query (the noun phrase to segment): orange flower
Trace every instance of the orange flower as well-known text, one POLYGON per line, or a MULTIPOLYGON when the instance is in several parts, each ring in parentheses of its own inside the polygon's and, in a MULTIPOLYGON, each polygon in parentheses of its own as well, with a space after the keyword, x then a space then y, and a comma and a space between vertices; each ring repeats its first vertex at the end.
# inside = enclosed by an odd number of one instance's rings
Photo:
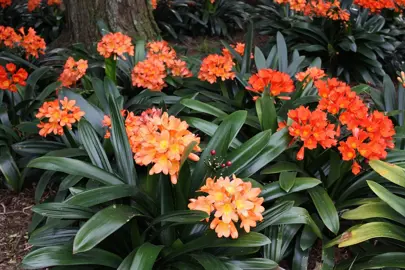
POLYGON ((125 60, 124 52, 129 54, 127 55, 134 56, 134 46, 132 45, 132 41, 130 37, 123 34, 119 32, 113 33, 106 34, 98 44, 97 49, 101 56, 106 58, 110 58, 113 54, 115 59, 117 55, 125 60))
POLYGON ((0 0, 0 5, 3 9, 9 6, 11 6, 12 1, 10 0, 0 0))
POLYGON ((50 6, 54 5, 59 6, 62 4, 62 0, 48 0, 47 4, 50 6))
POLYGON ((19 31, 22 35, 22 39, 20 43, 20 46, 24 48, 26 52, 26 57, 28 58, 30 54, 36 58, 40 57, 39 56, 39 54, 45 54, 46 44, 44 40, 40 36, 36 35, 36 31, 32 28, 29 28, 27 34, 25 34, 24 28, 20 28, 19 31))
MULTIPOLYGON (((125 121, 126 130, 136 163, 143 166, 154 164, 149 172, 150 175, 155 174, 162 173, 170 176, 172 184, 176 184, 180 167, 180 161, 185 150, 188 145, 193 142, 197 142, 197 145, 192 149, 198 152, 202 150, 198 146, 200 139, 189 131, 187 123, 173 116, 169 116, 166 112, 162 114, 161 110, 153 108, 144 112, 139 116, 135 116, 131 111, 127 115, 125 121)), ((105 117, 102 125, 110 127, 111 123, 110 117, 105 117)), ((192 153, 188 156, 191 160, 198 161, 199 157, 192 153)))
POLYGON ((405 72, 403 71, 401 71, 400 74, 401 75, 397 77, 397 80, 401 83, 404 88, 405 86, 405 72))
POLYGON ((235 73, 231 70, 235 64, 230 57, 220 55, 216 54, 212 54, 204 58, 202 63, 198 77, 201 80, 210 82, 212 84, 216 82, 218 77, 219 77, 224 81, 228 79, 235 79, 235 73))
POLYGON ((80 60, 76 62, 72 57, 69 57, 66 62, 64 66, 64 69, 58 80, 62 82, 62 86, 67 87, 69 87, 75 84, 78 80, 84 76, 88 67, 88 63, 87 60, 84 60, 80 59, 80 60))
POLYGON ((173 76, 182 77, 191 77, 192 75, 191 71, 187 67, 187 63, 177 58, 177 55, 174 49, 168 45, 167 41, 156 41, 147 43, 148 53, 147 51, 146 60, 139 62, 134 68, 132 74, 132 81, 134 86, 143 87, 155 91, 161 91, 166 85, 164 80, 170 71, 173 76))
POLYGON ((0 26, 0 39, 6 47, 13 48, 20 42, 22 38, 19 34, 15 32, 13 28, 10 27, 0 26))
POLYGON ((293 82, 288 74, 274 70, 270 69, 260 69, 258 73, 251 76, 249 80, 249 86, 245 89, 258 93, 263 93, 267 89, 269 89, 271 96, 278 96, 282 93, 289 93, 293 92, 295 88, 293 82))
POLYGON ((151 4, 153 9, 156 9, 158 4, 158 0, 151 0, 151 4))
POLYGON ((40 129, 39 134, 44 137, 52 133, 55 135, 63 135, 64 133, 63 127, 70 129, 72 129, 72 124, 73 124, 81 120, 85 113, 79 109, 81 107, 75 106, 76 102, 75 100, 69 100, 66 96, 63 100, 57 100, 46 102, 40 107, 38 112, 36 118, 40 119, 40 123, 37 125, 40 129), (42 121, 47 120, 47 123, 42 121))
POLYGON ((40 6, 41 2, 41 0, 28 0, 28 11, 31 12, 33 11, 40 6))
MULTIPOLYGON (((230 46, 240 55, 243 56, 244 54, 245 48, 245 44, 243 43, 236 43, 236 45, 231 44, 230 46)), ((222 51, 223 55, 226 56, 233 58, 231 53, 230 52, 227 48, 223 48, 222 51)), ((253 59, 254 58, 253 54, 251 54, 251 58, 253 59)))
POLYGON ((200 191, 209 194, 206 196, 199 196, 198 199, 190 199, 189 209, 203 211, 210 215, 214 210, 214 218, 210 224, 210 228, 216 231, 218 237, 227 237, 238 238, 238 232, 235 225, 236 222, 241 221, 240 228, 243 228, 248 234, 251 227, 256 227, 257 221, 262 221, 264 209, 262 205, 264 198, 257 198, 261 192, 261 188, 252 188, 251 182, 245 182, 233 175, 232 180, 228 177, 220 177, 216 182, 211 178, 207 178, 206 185, 202 186, 200 191))
POLYGON ((304 157, 304 147, 311 150, 316 148, 319 144, 325 149, 336 145, 337 141, 335 138, 336 134, 335 125, 329 123, 326 113, 320 110, 313 111, 312 113, 307 107, 301 106, 294 110, 290 110, 288 113, 288 117, 293 121, 289 128, 289 134, 294 137, 294 140, 299 140, 304 143, 297 155, 297 160, 302 160, 304 157))
POLYGON ((323 70, 316 67, 308 67, 305 72, 300 72, 295 75, 296 79, 301 82, 304 82, 304 88, 308 82, 312 80, 314 82, 326 76, 325 72, 323 70))
POLYGON ((393 9, 395 8, 395 4, 394 0, 355 0, 354 3, 355 4, 364 8, 368 9, 373 13, 379 13, 384 9, 393 9))
POLYGON ((156 60, 152 58, 137 63, 132 72, 132 81, 134 86, 147 88, 153 91, 161 91, 166 85, 164 79, 167 75, 165 66, 162 61, 156 60))
POLYGON ((8 63, 5 68, 2 66, 0 66, 0 89, 4 90, 8 90, 12 92, 17 92, 17 85, 24 86, 26 86, 26 80, 28 76, 28 74, 25 69, 21 68, 17 71, 17 69, 16 65, 12 63, 8 63))

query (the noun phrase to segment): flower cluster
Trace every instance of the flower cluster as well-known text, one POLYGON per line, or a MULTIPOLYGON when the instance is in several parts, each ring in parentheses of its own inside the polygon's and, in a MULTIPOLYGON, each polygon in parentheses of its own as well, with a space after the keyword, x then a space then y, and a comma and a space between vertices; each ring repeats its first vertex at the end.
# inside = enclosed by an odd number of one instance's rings
POLYGON ((75 84, 78 80, 84 76, 88 67, 88 63, 87 60, 84 60, 80 59, 80 60, 76 62, 72 57, 69 57, 66 62, 64 66, 64 69, 58 80, 62 83, 62 86, 67 87, 69 87, 75 84))
POLYGON ((200 80, 207 81, 212 84, 216 82, 217 78, 221 78, 223 82, 228 79, 234 79, 236 75, 232 70, 235 64, 230 56, 224 55, 212 54, 204 58, 199 72, 198 77, 200 80))
POLYGON ((327 0, 275 0, 276 3, 281 4, 289 4, 290 8, 291 9, 298 12, 302 12, 304 15, 314 17, 326 17, 333 20, 337 20, 348 21, 350 17, 349 11, 342 9, 340 1, 336 0, 329 1, 327 0))
POLYGON ((98 44, 97 49, 100 55, 106 58, 110 58, 113 54, 114 60, 118 55, 125 60, 124 52, 129 54, 127 55, 134 56, 134 46, 132 45, 132 41, 130 37, 123 34, 119 32, 116 33, 110 33, 106 34, 98 44))
MULTIPOLYGON (((245 46, 245 44, 243 43, 239 43, 239 42, 234 45, 232 44, 230 45, 239 55, 244 56, 245 46)), ((232 54, 230 52, 227 48, 223 48, 222 50, 222 54, 231 58, 233 58, 232 54)), ((252 52, 250 58, 254 59, 254 54, 253 56, 252 52)))
MULTIPOLYGON (((145 166, 153 164, 149 172, 150 175, 162 173, 169 175, 173 184, 177 184, 178 175, 180 168, 180 162, 183 154, 187 146, 193 142, 197 143, 193 150, 198 152, 202 151, 199 146, 200 139, 188 130, 188 124, 173 116, 169 116, 166 112, 162 114, 161 110, 153 108, 143 112, 140 116, 135 116, 133 112, 122 111, 122 115, 126 115, 125 123, 126 131, 132 151, 134 155, 135 162, 139 165, 145 166)), ((105 115, 103 123, 104 126, 111 127, 111 118, 105 115)), ((196 154, 191 153, 188 158, 195 161, 200 160, 196 154)), ((107 132, 106 137, 109 137, 109 132, 107 132)))
POLYGON ((26 80, 28 76, 28 74, 25 69, 21 68, 17 70, 17 69, 16 65, 12 63, 8 63, 5 68, 2 66, 0 66, 0 89, 4 90, 8 90, 12 92, 17 92, 17 85, 24 86, 26 85, 26 80))
POLYGON ((44 102, 39 111, 36 115, 36 118, 40 119, 40 123, 37 125, 40 129, 39 134, 44 137, 52 133, 56 135, 63 135, 64 133, 63 127, 67 127, 68 129, 72 129, 72 124, 76 123, 83 117, 85 113, 79 109, 81 107, 75 106, 76 102, 75 100, 69 100, 66 96, 63 100, 56 100, 48 102, 44 102), (44 118, 48 118, 46 122, 44 122, 44 118))
MULTIPOLYGON (((295 88, 292 80, 288 74, 274 70, 270 69, 260 69, 258 73, 251 76, 248 82, 249 86, 246 88, 249 90, 258 93, 262 93, 268 89, 273 97, 278 96, 282 93, 289 93, 293 92, 295 88)), ((278 97, 281 98, 288 99, 288 97, 278 97)))
POLYGON ((379 13, 384 9, 395 9, 395 1, 393 0, 354 0, 354 4, 370 10, 370 12, 375 13, 379 13))
POLYGON ((297 159, 301 161, 304 157, 304 152, 306 148, 311 150, 317 148, 318 145, 321 145, 324 149, 329 148, 336 145, 337 141, 335 138, 336 135, 335 126, 334 124, 329 123, 326 113, 320 110, 316 110, 312 112, 307 107, 301 106, 294 110, 290 110, 288 113, 288 117, 293 121, 291 125, 288 129, 291 136, 293 136, 294 140, 299 140, 303 142, 303 145, 297 154, 297 159))
POLYGON ((47 2, 48 6, 53 6, 51 5, 60 6, 62 4, 62 0, 48 0, 47 2))
POLYGON ((251 182, 245 182, 233 175, 232 180, 228 177, 220 177, 216 182, 213 178, 208 178, 205 185, 201 187, 200 191, 209 194, 206 196, 200 196, 196 199, 190 199, 189 209, 203 211, 210 215, 214 211, 214 218, 210 224, 210 228, 216 231, 218 237, 227 237, 238 238, 238 231, 234 223, 240 221, 240 228, 244 228, 245 231, 249 233, 251 227, 256 227, 257 222, 263 220, 262 214, 265 210, 262 204, 264 199, 258 197, 261 192, 261 188, 252 188, 251 182))
POLYGON ((297 73, 295 76, 295 77, 298 81, 303 82, 303 86, 305 87, 310 81, 314 81, 315 82, 326 76, 325 72, 323 70, 316 67, 308 67, 306 71, 297 73))
POLYGON ((400 74, 401 75, 397 77, 397 80, 401 83, 404 88, 405 86, 405 72, 403 71, 401 71, 400 74))
MULTIPOLYGON (((296 140, 305 142, 297 154, 297 159, 301 160, 304 156, 304 148, 315 149, 319 143, 323 148, 328 148, 337 145, 337 141, 341 135, 344 139, 339 142, 338 149, 342 155, 342 159, 348 161, 353 161, 352 168, 352 172, 357 175, 361 169, 358 161, 362 159, 370 160, 377 159, 384 159, 387 155, 386 149, 393 148, 393 137, 395 134, 394 126, 391 120, 385 115, 379 111, 370 112, 368 107, 356 93, 345 83, 340 81, 335 78, 331 78, 326 80, 315 80, 315 86, 318 90, 321 99, 315 111, 311 112, 309 109, 302 106, 297 109, 289 111, 288 116, 293 122, 289 127, 289 133, 296 140), (331 124, 328 120, 328 113, 331 119, 337 119, 337 124, 331 124)), ((287 125, 281 122, 278 127, 282 128, 287 125)))
POLYGON ((28 0, 28 5, 27 3, 28 11, 31 12, 33 11, 40 6, 41 2, 41 0, 28 0))
POLYGON ((156 9, 158 4, 158 0, 151 0, 151 4, 153 9, 156 9))
POLYGON ((16 33, 14 29, 10 27, 0 26, 0 40, 5 46, 9 48, 13 48, 18 44, 19 44, 22 39, 22 37, 17 33, 16 33))
POLYGON ((11 5, 12 1, 13 0, 0 0, 0 5, 3 9, 11 5))
POLYGON ((147 88, 153 91, 161 91, 166 85, 164 80, 170 72, 173 76, 182 77, 191 77, 192 75, 191 71, 187 67, 186 62, 177 58, 176 51, 165 41, 156 41, 147 43, 148 52, 145 60, 138 63, 134 68, 132 74, 132 81, 134 86, 147 88))

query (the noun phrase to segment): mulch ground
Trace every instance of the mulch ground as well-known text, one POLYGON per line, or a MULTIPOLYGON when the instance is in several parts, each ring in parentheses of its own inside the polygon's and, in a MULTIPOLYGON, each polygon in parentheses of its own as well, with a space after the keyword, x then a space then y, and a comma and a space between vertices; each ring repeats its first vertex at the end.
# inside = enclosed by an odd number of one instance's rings
POLYGON ((7 270, 22 269, 19 266, 23 257, 27 254, 30 248, 29 244, 27 242, 28 239, 27 230, 30 223, 32 215, 31 208, 34 204, 34 195, 35 191, 33 187, 20 192, 22 193, 17 194, 7 190, 0 190, 0 270, 7 270))

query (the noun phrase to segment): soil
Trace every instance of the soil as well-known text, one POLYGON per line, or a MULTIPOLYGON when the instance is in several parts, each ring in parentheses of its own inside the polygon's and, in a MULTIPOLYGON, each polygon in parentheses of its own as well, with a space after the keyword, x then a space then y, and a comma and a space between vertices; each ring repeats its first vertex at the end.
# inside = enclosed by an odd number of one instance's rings
POLYGON ((31 221, 32 214, 31 209, 34 204, 34 195, 35 191, 34 186, 25 190, 18 194, 12 192, 8 190, 0 190, 0 270, 8 270, 23 269, 19 267, 23 257, 27 254, 30 249, 30 245, 27 243, 28 237, 27 229, 31 221))

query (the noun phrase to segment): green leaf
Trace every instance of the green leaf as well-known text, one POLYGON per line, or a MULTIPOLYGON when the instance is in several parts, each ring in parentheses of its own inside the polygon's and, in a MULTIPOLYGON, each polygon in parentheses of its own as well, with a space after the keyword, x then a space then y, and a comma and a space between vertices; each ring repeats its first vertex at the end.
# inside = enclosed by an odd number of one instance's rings
POLYGON ((117 160, 118 170, 123 179, 127 184, 131 185, 135 185, 137 181, 137 175, 135 169, 133 155, 129 142, 125 127, 124 122, 119 109, 114 99, 110 96, 109 100, 111 115, 112 126, 111 129, 111 140, 114 150, 115 156, 117 160))
POLYGON ((248 26, 246 37, 244 54, 243 56, 241 68, 241 72, 240 72, 242 76, 246 73, 250 73, 251 63, 251 54, 253 45, 254 31, 254 27, 252 22, 250 22, 248 26))
POLYGON ((271 130, 267 130, 269 131, 264 131, 257 134, 246 142, 240 147, 232 152, 227 156, 225 160, 231 161, 232 165, 227 169, 227 174, 231 175, 232 174, 237 174, 248 166, 248 164, 254 160, 257 156, 267 145, 271 137, 271 130))
POLYGON ((82 143, 92 162, 92 164, 113 174, 113 171, 107 156, 102 146, 96 133, 90 124, 86 120, 82 120, 79 124, 79 132, 82 143))
POLYGON ((200 266, 201 264, 205 270, 214 270, 212 269, 219 270, 228 270, 227 266, 220 260, 215 256, 211 254, 207 253, 203 253, 199 254, 195 254, 189 255, 199 262, 200 266))
MULTIPOLYGON (((261 269, 266 270, 277 269, 279 265, 275 262, 271 260, 263 258, 250 258, 252 259, 238 260, 226 260, 225 262, 227 266, 231 269, 261 269)), ((209 268, 212 269, 217 269, 215 268, 209 268)))
POLYGON ((138 248, 136 248, 126 257, 125 258, 119 266, 117 270, 130 270, 130 268, 132 264, 132 262, 135 256, 136 252, 138 248))
POLYGON ((284 196, 288 194, 312 188, 322 183, 321 181, 315 178, 298 177, 295 181, 294 186, 291 188, 289 193, 286 192, 280 188, 280 186, 279 182, 274 182, 270 184, 265 185, 262 191, 260 196, 263 197, 265 202, 284 196))
POLYGON ((164 214, 163 214, 156 218, 151 222, 151 226, 152 225, 162 222, 186 223, 193 223, 198 222, 209 217, 209 216, 206 212, 195 210, 177 210, 179 211, 174 211, 164 214))
POLYGON ((4 151, 0 156, 0 171, 5 179, 7 185, 11 187, 14 191, 19 191, 21 188, 22 184, 22 180, 20 172, 13 158, 9 152, 4 151))
POLYGON ((396 109, 396 90, 394 85, 389 75, 386 74, 384 77, 383 82, 384 89, 383 94, 384 92, 384 98, 385 110, 388 112, 392 111, 396 109))
POLYGON ((398 215, 398 213, 387 204, 382 202, 380 203, 370 203, 362 205, 355 209, 344 212, 341 217, 348 220, 359 220, 375 218, 384 218, 392 220, 405 225, 405 217, 398 215))
POLYGON ((369 164, 376 172, 388 180, 394 183, 403 187, 405 187, 405 173, 404 169, 394 164, 391 164, 383 161, 377 160, 370 160, 369 164))
POLYGON ((51 151, 59 150, 67 147, 66 146, 66 145, 62 143, 50 141, 38 140, 28 140, 13 144, 12 147, 15 152, 23 156, 39 155, 43 155, 46 154, 51 151))
POLYGON ((128 185, 118 185, 112 186, 102 187, 84 191, 69 198, 64 202, 72 205, 77 205, 86 207, 90 207, 107 202, 115 200, 121 198, 129 197, 133 197, 135 201, 140 202, 140 204, 146 206, 150 207, 154 206, 154 202, 147 195, 141 191, 136 187, 128 185))
MULTIPOLYGON (((357 226, 353 229, 346 232, 339 237, 339 247, 345 247, 354 245, 371 239, 378 238, 388 238, 397 240, 405 242, 405 233, 402 227, 390 223, 384 222, 372 222, 363 225, 357 226)), ((335 240, 330 240, 332 241, 326 244, 325 248, 330 246, 330 244, 335 242, 335 240)))
MULTIPOLYGON (((186 121, 190 126, 196 128, 211 137, 214 135, 218 128, 218 125, 217 125, 213 123, 199 118, 191 117, 183 117, 182 119, 186 121)), ((243 144, 236 138, 234 138, 231 143, 230 147, 235 149, 243 144)))
POLYGON ((367 181, 367 183, 372 191, 382 200, 385 202, 396 211, 402 215, 404 218, 405 216, 405 199, 395 195, 379 184, 375 182, 371 181, 367 181))
POLYGON ((255 49, 255 53, 254 55, 255 59, 255 63, 257 70, 263 69, 267 68, 266 64, 266 60, 264 55, 260 48, 256 46, 255 49))
POLYGON ((259 247, 263 246, 270 243, 269 238, 260 233, 252 232, 246 234, 242 234, 236 239, 218 238, 215 232, 208 230, 204 235, 185 244, 169 252, 166 256, 165 260, 172 259, 183 254, 188 253, 193 251, 211 247, 234 247, 238 248, 259 247))
POLYGON ((223 118, 227 116, 228 116, 228 114, 214 106, 208 104, 197 100, 191 99, 182 99, 180 103, 188 108, 192 109, 199 112, 204 113, 215 116, 219 118, 223 118))
POLYGON ((280 186, 284 191, 289 192, 294 185, 296 178, 297 172, 283 172, 280 174, 279 181, 280 186))
POLYGON ((73 249, 73 253, 79 253, 84 252, 90 250, 110 235, 116 231, 120 228, 126 223, 136 216, 141 216, 141 214, 133 208, 129 206, 121 205, 113 205, 98 212, 81 227, 76 236, 74 240, 73 249))
POLYGON ((238 176, 242 178, 246 178, 249 177, 261 169, 277 157, 286 150, 292 138, 288 134, 288 129, 283 129, 273 134, 270 139, 268 144, 253 161, 246 166, 245 168, 238 176))
POLYGON ((99 168, 93 165, 77 160, 68 158, 58 157, 49 157, 41 157, 33 160, 26 166, 28 167, 41 169, 62 172, 72 175, 81 176, 87 178, 96 180, 106 185, 122 185, 123 181, 118 177, 99 168))
POLYGON ((278 224, 305 224, 309 225, 315 234, 320 238, 322 238, 322 236, 321 232, 316 224, 311 217, 306 209, 298 207, 292 207, 290 210, 283 215, 278 218, 274 223, 275 225, 278 224))
POLYGON ((236 136, 239 132, 246 120, 247 112, 245 111, 237 111, 224 118, 224 120, 218 128, 206 147, 204 151, 200 156, 200 160, 197 164, 190 179, 191 183, 191 187, 190 194, 193 194, 201 185, 204 179, 205 174, 206 166, 204 162, 206 158, 210 156, 211 150, 216 150, 218 156, 226 156, 227 151, 232 141, 236 136))
POLYGON ((290 210, 293 206, 293 202, 289 201, 288 201, 277 204, 264 212, 263 215, 263 222, 259 223, 253 230, 259 232, 272 225, 284 214, 290 210))
POLYGON ((35 71, 31 73, 26 82, 27 84, 25 89, 24 100, 28 100, 32 98, 34 95, 35 88, 37 83, 47 72, 51 70, 51 68, 49 67, 44 66, 35 70, 35 71))
POLYGON ((275 174, 283 172, 294 171, 298 172, 303 173, 303 172, 297 164, 290 162, 280 161, 275 164, 268 167, 262 170, 260 174, 264 175, 265 174, 275 174))
POLYGON ((94 212, 90 208, 62 203, 54 202, 52 203, 45 203, 32 207, 32 211, 39 214, 43 216, 54 218, 63 219, 87 219, 93 216, 94 212))
POLYGON ((370 258, 363 259, 355 263, 351 268, 351 270, 355 270, 376 269, 401 268, 401 269, 405 268, 405 253, 401 252, 388 252, 374 256, 370 258))
POLYGON ((277 43, 277 50, 279 67, 278 71, 287 73, 288 71, 288 57, 287 46, 285 40, 283 36, 280 32, 277 32, 277 37, 276 35, 277 43))
POLYGON ((110 113, 107 98, 106 93, 104 89, 104 82, 100 79, 96 77, 92 77, 91 79, 93 88, 96 95, 100 104, 105 111, 105 113, 109 115, 110 113))
POLYGON ((46 171, 41 177, 36 188, 35 189, 35 203, 37 203, 38 204, 41 199, 46 188, 51 179, 54 174, 54 172, 50 171, 46 171))
POLYGON ((324 188, 318 186, 308 190, 314 204, 322 220, 327 228, 334 233, 337 234, 340 226, 338 214, 335 206, 333 202, 324 188))
POLYGON ((272 130, 272 132, 275 132, 277 128, 277 115, 274 102, 274 99, 267 94, 265 94, 256 101, 256 109, 262 130, 272 130))
POLYGON ((145 243, 141 246, 140 246, 136 253, 131 266, 130 270, 136 270, 140 269, 145 270, 152 270, 155 262, 159 254, 163 247, 164 246, 156 246, 150 243, 145 243))
POLYGON ((46 247, 34 250, 24 257, 22 264, 25 269, 41 269, 56 266, 62 265, 66 266, 73 265, 101 265, 109 267, 116 269, 119 265, 122 260, 121 258, 114 254, 97 248, 87 252, 79 254, 72 254, 71 246, 55 246, 53 247, 46 247))
POLYGON ((34 245, 32 246, 41 247, 52 246, 63 245, 72 242, 74 237, 79 229, 74 228, 72 229, 57 229, 53 228, 48 230, 40 231, 30 236, 29 240, 29 244, 34 245))

